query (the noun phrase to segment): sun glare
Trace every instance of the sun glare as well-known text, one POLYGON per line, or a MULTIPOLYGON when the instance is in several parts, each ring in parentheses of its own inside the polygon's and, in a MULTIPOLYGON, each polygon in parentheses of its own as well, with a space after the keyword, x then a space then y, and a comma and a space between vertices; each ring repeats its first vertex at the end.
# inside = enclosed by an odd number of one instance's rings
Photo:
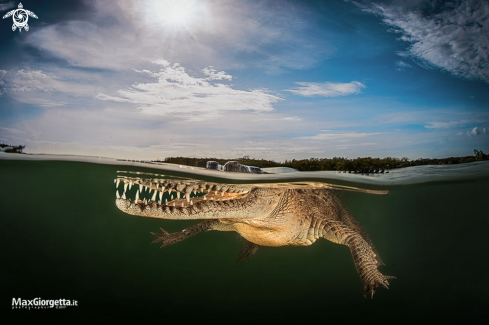
POLYGON ((169 23, 184 23, 187 18, 189 18, 189 13, 191 8, 188 7, 183 5, 176 5, 169 9, 166 19, 169 23))
POLYGON ((154 14, 158 15, 162 20, 165 25, 170 25, 178 27, 181 26, 187 26, 191 24, 197 17, 199 13, 199 2, 192 0, 169 0, 165 1, 158 1, 158 10, 154 14))

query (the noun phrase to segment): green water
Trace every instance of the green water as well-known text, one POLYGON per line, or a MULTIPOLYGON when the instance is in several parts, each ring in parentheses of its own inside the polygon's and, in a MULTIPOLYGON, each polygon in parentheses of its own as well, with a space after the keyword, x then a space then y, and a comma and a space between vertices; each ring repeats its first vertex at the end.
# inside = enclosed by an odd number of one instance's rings
POLYGON ((237 254, 244 242, 237 234, 222 232, 203 233, 175 245, 162 249, 151 243, 154 237, 149 233, 162 227, 171 232, 180 230, 197 222, 150 219, 124 214, 116 208, 114 179, 118 170, 137 170, 133 168, 70 162, 48 162, 0 160, 1 180, 0 192, 1 204, 1 324, 44 320, 55 324, 124 322, 141 323, 157 322, 162 324, 213 321, 217 323, 298 323, 323 322, 360 323, 475 324, 489 321, 489 269, 487 232, 489 228, 487 200, 489 189, 489 178, 388 187, 390 194, 385 196, 348 192, 342 194, 344 204, 366 229, 386 264, 380 269, 384 274, 397 276, 388 290, 379 289, 372 300, 363 298, 363 290, 348 248, 322 240, 309 247, 260 248, 248 263, 236 263, 237 254), (37 297, 44 299, 76 299, 80 305, 62 310, 11 310, 12 298, 32 299, 37 297))

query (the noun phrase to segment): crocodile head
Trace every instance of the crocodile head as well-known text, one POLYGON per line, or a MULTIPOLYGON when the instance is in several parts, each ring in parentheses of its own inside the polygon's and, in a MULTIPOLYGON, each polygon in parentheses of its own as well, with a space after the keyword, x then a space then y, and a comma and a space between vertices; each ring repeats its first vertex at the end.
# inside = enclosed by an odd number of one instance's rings
POLYGON ((122 211, 133 215, 169 219, 205 219, 228 218, 253 218, 269 214, 280 200, 283 190, 278 188, 259 187, 252 185, 239 185, 202 182, 190 180, 124 178, 116 180, 117 188, 121 182, 124 188, 123 194, 119 196, 119 189, 116 194, 116 206, 122 211), (129 199, 125 191, 133 186, 138 187, 133 200, 129 199), (151 198, 143 198, 146 196, 151 198))

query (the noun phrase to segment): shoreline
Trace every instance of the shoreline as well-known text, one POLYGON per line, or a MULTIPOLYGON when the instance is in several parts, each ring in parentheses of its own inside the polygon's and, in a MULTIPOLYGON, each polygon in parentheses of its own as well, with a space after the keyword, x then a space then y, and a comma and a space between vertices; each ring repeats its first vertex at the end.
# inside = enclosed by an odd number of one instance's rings
POLYGON ((484 177, 489 177, 489 161, 481 161, 463 164, 449 165, 427 165, 406 167, 391 169, 389 174, 373 174, 369 175, 353 174, 336 171, 305 171, 307 172, 289 170, 285 172, 274 173, 272 169, 277 171, 278 167, 262 168, 273 173, 257 174, 218 171, 205 168, 159 162, 131 161, 105 157, 70 155, 32 154, 0 153, 0 160, 41 161, 60 161, 89 163, 119 166, 129 166, 139 168, 160 170, 185 174, 189 177, 196 176, 201 176, 232 180, 247 181, 274 182, 296 180, 315 180, 348 182, 382 186, 406 185, 431 182, 461 180, 484 177))

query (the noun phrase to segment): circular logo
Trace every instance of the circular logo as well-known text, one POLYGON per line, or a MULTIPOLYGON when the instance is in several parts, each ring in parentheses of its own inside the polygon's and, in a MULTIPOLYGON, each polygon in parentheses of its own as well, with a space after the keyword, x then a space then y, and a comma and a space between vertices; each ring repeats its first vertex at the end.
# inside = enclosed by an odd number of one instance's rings
POLYGON ((28 15, 25 9, 17 9, 13 15, 13 21, 15 25, 19 28, 22 28, 27 24, 28 20, 28 15))

